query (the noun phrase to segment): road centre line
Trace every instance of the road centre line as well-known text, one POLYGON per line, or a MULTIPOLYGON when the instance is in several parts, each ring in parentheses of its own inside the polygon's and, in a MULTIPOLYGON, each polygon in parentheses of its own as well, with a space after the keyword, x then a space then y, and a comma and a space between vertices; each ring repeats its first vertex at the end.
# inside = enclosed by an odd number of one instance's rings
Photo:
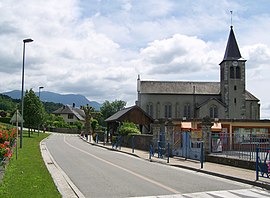
POLYGON ((156 185, 172 193, 179 194, 180 194, 180 192, 174 189, 160 183, 151 179, 134 172, 125 168, 115 164, 106 160, 96 156, 88 152, 76 147, 72 145, 66 141, 66 137, 64 135, 64 142, 69 146, 90 156, 94 158, 110 165, 127 172, 139 178, 156 185))

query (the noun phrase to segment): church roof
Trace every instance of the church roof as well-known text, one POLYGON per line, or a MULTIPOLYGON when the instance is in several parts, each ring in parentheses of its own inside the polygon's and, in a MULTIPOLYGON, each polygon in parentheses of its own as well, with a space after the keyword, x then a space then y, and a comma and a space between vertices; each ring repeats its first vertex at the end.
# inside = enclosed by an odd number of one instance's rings
POLYGON ((220 94, 220 83, 218 82, 194 82, 174 81, 140 81, 140 93, 157 94, 208 94, 212 94, 216 95, 220 94))
POLYGON ((237 60, 241 58, 241 54, 239 50, 237 42, 234 34, 233 27, 232 25, 231 28, 227 44, 224 57, 223 60, 237 60))
MULTIPOLYGON (((140 81, 140 93, 143 94, 178 94, 189 95, 193 94, 200 95, 220 95, 220 82, 207 82, 177 81, 140 81)), ((246 89, 245 95, 245 99, 248 100, 255 101, 259 101, 259 99, 257 98, 248 91, 246 89)))
POLYGON ((246 100, 257 101, 259 102, 260 100, 248 91, 246 90, 245 94, 245 98, 246 100))

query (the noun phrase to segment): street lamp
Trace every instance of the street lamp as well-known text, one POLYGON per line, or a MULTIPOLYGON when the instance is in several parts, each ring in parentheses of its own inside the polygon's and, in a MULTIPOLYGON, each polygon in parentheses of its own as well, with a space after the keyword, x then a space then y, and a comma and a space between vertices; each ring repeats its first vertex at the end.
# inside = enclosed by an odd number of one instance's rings
POLYGON ((25 56, 25 43, 29 43, 34 41, 30 38, 26 39, 24 39, 23 42, 23 57, 22 72, 22 83, 21 98, 21 115, 22 119, 21 123, 20 138, 20 148, 22 148, 22 143, 23 127, 23 117, 24 101, 24 72, 25 56))
MULTIPOLYGON (((45 87, 41 86, 39 88, 39 99, 41 102, 40 97, 40 90, 44 88, 45 87)), ((38 135, 39 137, 40 128, 40 124, 38 124, 38 135)))
POLYGON ((41 86, 39 88, 39 100, 40 98, 40 90, 44 88, 45 87, 41 86))

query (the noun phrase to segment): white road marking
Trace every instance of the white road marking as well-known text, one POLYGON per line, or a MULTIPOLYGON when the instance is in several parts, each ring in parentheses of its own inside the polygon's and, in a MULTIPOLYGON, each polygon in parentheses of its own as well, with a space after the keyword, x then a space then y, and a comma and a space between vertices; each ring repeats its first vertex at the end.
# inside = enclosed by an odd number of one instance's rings
POLYGON ((240 190, 231 190, 213 191, 203 192, 193 193, 181 194, 165 195, 153 196, 135 197, 132 198, 196 198, 198 197, 203 198, 217 198, 215 197, 226 198, 228 197, 233 198, 241 198, 245 197, 260 198, 269 198, 270 196, 270 192, 266 190, 258 189, 242 189, 240 190))
POLYGON ((134 172, 118 165, 112 163, 106 160, 96 156, 90 153, 85 151, 70 144, 66 141, 65 136, 64 137, 64 142, 71 147, 84 153, 94 158, 110 165, 120 169, 129 173, 133 175, 146 181, 156 185, 166 190, 167 190, 172 193, 179 194, 180 192, 176 190, 165 185, 151 179, 134 172))

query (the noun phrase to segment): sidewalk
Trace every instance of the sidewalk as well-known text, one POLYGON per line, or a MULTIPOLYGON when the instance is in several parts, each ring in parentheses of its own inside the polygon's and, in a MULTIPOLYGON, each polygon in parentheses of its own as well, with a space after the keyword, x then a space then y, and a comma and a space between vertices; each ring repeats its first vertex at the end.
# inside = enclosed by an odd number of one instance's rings
MULTIPOLYGON (((111 150, 128 154, 135 156, 148 161, 165 164, 171 166, 187 169, 195 171, 224 178, 244 183, 255 186, 264 188, 270 190, 270 178, 261 178, 261 176, 257 182, 256 179, 256 170, 249 170, 241 168, 223 165, 209 162, 205 162, 201 170, 201 165, 199 161, 191 160, 185 160, 184 158, 178 157, 169 158, 169 163, 167 163, 167 158, 162 159, 155 157, 151 157, 151 161, 149 158, 149 152, 135 149, 133 154, 132 152, 132 148, 122 147, 117 149, 113 148, 111 144, 107 143, 105 146, 103 142, 97 143, 92 142, 88 142, 90 144, 101 147, 111 150)), ((82 138, 83 140, 87 142, 86 140, 82 138)), ((157 154, 154 155, 157 156, 157 154)))

